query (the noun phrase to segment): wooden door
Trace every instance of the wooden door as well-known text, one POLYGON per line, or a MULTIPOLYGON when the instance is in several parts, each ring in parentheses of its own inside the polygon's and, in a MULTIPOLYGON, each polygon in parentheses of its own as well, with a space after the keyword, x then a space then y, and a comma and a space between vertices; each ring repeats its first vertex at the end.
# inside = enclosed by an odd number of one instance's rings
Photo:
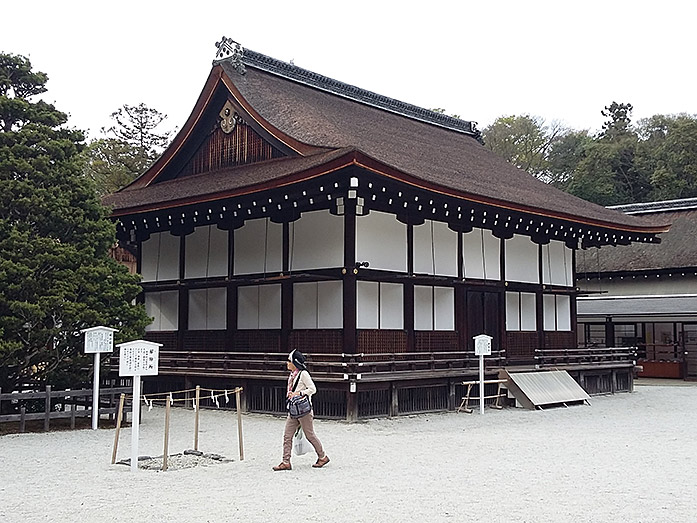
POLYGON ((472 337, 481 334, 486 334, 492 337, 492 350, 501 350, 501 335, 500 294, 496 292, 468 291, 466 304, 467 320, 467 329, 466 327, 467 338, 466 342, 467 350, 474 350, 472 337))
POLYGON ((685 377, 689 379, 693 379, 697 378, 697 324, 684 324, 683 327, 684 352, 685 364, 685 377))

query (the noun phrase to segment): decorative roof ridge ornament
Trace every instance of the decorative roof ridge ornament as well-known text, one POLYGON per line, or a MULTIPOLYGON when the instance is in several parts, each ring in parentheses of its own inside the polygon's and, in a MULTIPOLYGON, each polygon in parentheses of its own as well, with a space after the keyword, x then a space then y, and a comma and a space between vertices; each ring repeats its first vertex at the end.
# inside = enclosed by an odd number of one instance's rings
POLYGON ((225 60, 229 62, 236 71, 241 75, 245 74, 246 70, 243 62, 244 48, 237 42, 228 37, 222 36, 220 41, 215 44, 218 49, 215 56, 214 63, 225 60))

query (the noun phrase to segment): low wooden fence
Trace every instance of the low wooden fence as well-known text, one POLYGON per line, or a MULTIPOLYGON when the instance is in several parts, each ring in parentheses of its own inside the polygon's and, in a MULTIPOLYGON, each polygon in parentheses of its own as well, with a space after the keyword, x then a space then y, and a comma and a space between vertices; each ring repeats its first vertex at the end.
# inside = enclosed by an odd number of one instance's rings
MULTIPOLYGON (((76 418, 92 417, 92 389, 64 390, 53 390, 49 384, 44 391, 0 393, 0 413, 10 411, 12 413, 0 414, 0 423, 19 423, 19 432, 25 432, 27 421, 43 420, 43 431, 49 431, 51 420, 66 419, 70 420, 70 428, 74 430, 76 418)), ((120 394, 131 392, 131 387, 120 387, 100 389, 99 415, 109 415, 109 419, 114 419, 117 412, 120 394)))
POLYGON ((610 348, 565 348, 535 349, 534 357, 537 368, 560 367, 616 366, 617 365, 626 366, 631 365, 636 363, 637 355, 637 347, 612 347, 610 348))
MULTIPOLYGON (((361 374, 363 380, 379 381, 392 379, 403 374, 404 379, 416 379, 455 375, 460 375, 465 371, 477 371, 479 358, 471 351, 423 351, 418 352, 338 354, 332 353, 307 353, 308 366, 314 378, 323 381, 343 381, 347 379, 345 375, 361 374)), ((160 351, 159 368, 160 375, 179 375, 236 378, 263 378, 276 377, 285 379, 287 375, 286 362, 288 356, 284 353, 255 352, 181 351, 160 351)), ((494 368, 504 365, 505 351, 495 351, 485 359, 486 366, 494 368)), ((116 368, 118 363, 115 357, 112 361, 112 366, 116 368)))

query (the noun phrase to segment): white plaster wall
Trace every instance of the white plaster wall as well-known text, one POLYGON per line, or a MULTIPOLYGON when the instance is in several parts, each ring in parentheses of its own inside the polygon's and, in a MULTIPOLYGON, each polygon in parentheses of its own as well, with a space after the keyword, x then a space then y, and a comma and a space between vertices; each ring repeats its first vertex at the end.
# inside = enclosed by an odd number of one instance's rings
POLYGON ((180 238, 172 235, 169 232, 153 233, 148 240, 144 241, 141 245, 141 272, 143 277, 143 281, 156 281, 175 280, 179 278, 179 262, 180 238))
POLYGON ((234 231, 234 274, 238 275, 245 274, 252 274, 268 272, 280 272, 282 268, 282 242, 283 230, 282 225, 265 218, 247 220, 242 227, 234 231))
POLYGON ((520 331, 520 300, 519 293, 515 292, 506 292, 505 296, 506 302, 506 330, 511 331, 520 331))
POLYGON ((380 283, 380 329, 404 329, 403 311, 404 309, 403 290, 403 285, 395 283, 380 283))
POLYGON ((433 288, 429 286, 418 286, 414 286, 414 330, 427 331, 433 330, 433 288))
POLYGON ((538 256, 539 248, 538 244, 533 243, 530 237, 519 235, 515 235, 510 239, 505 240, 505 279, 511 281, 533 283, 539 283, 539 258, 538 256))
POLYGON ((279 329, 281 326, 281 284, 274 284, 273 285, 253 286, 243 286, 238 288, 238 329, 279 329))
POLYGON ((228 242, 228 233, 212 225, 195 228, 193 233, 185 237, 185 278, 193 278, 227 276, 228 242))
POLYGON ((457 262, 457 233, 451 230, 445 223, 426 220, 424 224, 414 227, 414 273, 450 276, 457 276, 458 271, 457 262))
POLYGON ((293 329, 334 329, 343 327, 343 287, 341 281, 332 281, 328 282, 310 282, 293 284, 293 329))
POLYGON ((146 331, 166 331, 177 330, 178 326, 178 291, 165 291, 163 292, 149 292, 145 294, 145 306, 147 315, 153 318, 152 323, 146 327, 146 331))
POLYGON ((378 307, 379 301, 379 284, 376 282, 356 281, 357 305, 356 318, 357 324, 357 328, 362 329, 377 329, 379 324, 379 311, 378 307))
POLYGON ((537 329, 536 320, 536 295, 533 293, 521 293, 521 331, 534 331, 537 329))
POLYGON ((571 301, 570 296, 564 295, 559 295, 556 297, 557 331, 571 331, 571 301))
POLYGON ((205 330, 226 329, 226 290, 223 288, 211 288, 209 289, 193 289, 189 291, 189 321, 188 328, 191 330, 205 330))
POLYGON ((445 330, 450 331, 455 330, 454 308, 455 294, 454 289, 450 287, 434 287, 434 304, 435 330, 445 330))
POLYGON ((491 231, 478 228, 474 228, 471 232, 463 234, 463 260, 464 274, 466 278, 471 278, 493 280, 500 280, 500 247, 501 243, 500 239, 496 238, 491 231))
POLYGON ((356 217, 356 261, 369 261, 371 269, 378 269, 402 272, 407 272, 407 247, 406 236, 407 226, 397 220, 394 215, 376 211, 371 211, 368 215, 356 217))
POLYGON ((506 329, 510 331, 536 331, 536 295, 532 293, 506 292, 506 329))
POLYGON ((342 267, 344 263, 343 257, 344 229, 344 217, 332 215, 328 210, 303 213, 301 217, 290 225, 290 270, 296 270, 313 269, 335 267, 342 267))
POLYGON ((542 246, 542 269, 543 283, 548 284, 566 286, 573 286, 573 250, 568 248, 563 242, 557 241, 550 241, 550 243, 542 246))
POLYGON ((545 331, 552 331, 556 330, 556 301, 554 295, 545 294, 543 297, 543 327, 545 331))

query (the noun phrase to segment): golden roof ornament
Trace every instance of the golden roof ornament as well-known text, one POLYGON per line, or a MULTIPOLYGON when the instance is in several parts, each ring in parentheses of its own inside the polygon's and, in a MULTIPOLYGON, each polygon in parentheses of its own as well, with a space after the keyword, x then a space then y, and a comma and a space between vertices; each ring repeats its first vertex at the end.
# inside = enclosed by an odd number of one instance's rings
POLYGON ((221 119, 220 126, 223 132, 227 134, 231 133, 234 129, 239 119, 239 115, 235 112, 234 107, 228 99, 219 114, 221 119))

